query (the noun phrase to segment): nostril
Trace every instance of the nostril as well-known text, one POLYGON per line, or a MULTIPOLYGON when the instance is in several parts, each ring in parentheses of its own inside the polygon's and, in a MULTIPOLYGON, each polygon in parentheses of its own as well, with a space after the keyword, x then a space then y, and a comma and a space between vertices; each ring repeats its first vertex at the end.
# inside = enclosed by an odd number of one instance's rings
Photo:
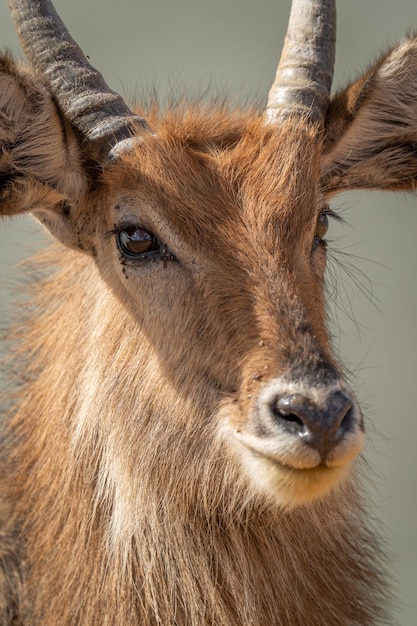
POLYGON ((314 411, 314 407, 309 399, 299 394, 293 394, 279 398, 272 403, 272 410, 275 420, 287 423, 289 428, 300 432, 305 429, 306 421, 309 422, 308 414, 312 415, 314 411))
POLYGON ((299 426, 302 427, 304 423, 303 422, 298 415, 297 415, 293 413, 287 413, 287 412, 283 410, 280 410, 276 411, 277 416, 289 422, 293 422, 294 424, 299 426))
POLYGON ((301 436, 306 443, 320 452, 323 456, 343 437, 345 433, 352 429, 354 423, 353 408, 353 400, 344 392, 337 390, 327 395, 324 402, 319 404, 311 398, 299 393, 295 393, 275 398, 270 406, 274 421, 287 431, 301 436))

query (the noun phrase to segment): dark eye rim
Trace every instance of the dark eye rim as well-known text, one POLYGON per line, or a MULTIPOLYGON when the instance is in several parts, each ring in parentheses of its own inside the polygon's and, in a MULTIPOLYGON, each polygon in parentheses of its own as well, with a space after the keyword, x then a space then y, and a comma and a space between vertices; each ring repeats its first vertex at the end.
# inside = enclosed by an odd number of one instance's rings
POLYGON ((329 224, 328 218, 333 219, 339 221, 343 221, 343 218, 329 207, 330 206, 326 203, 320 212, 317 217, 316 224, 318 224, 320 217, 325 216, 326 220, 326 230, 324 236, 319 236, 315 234, 313 242, 313 250, 319 248, 326 250, 328 245, 327 240, 325 237, 327 235, 329 224))
POLYGON ((116 236, 116 243, 119 251, 125 258, 129 258, 131 260, 137 260, 154 256, 160 253, 163 248, 157 238, 147 229, 142 227, 129 225, 130 226, 123 226, 118 228, 115 234, 116 236), (140 230, 148 234, 150 238, 149 240, 150 246, 148 249, 138 252, 134 252, 128 249, 121 239, 124 234, 129 234, 129 230, 131 234, 139 230, 140 230))
POLYGON ((153 262, 161 260, 165 266, 167 262, 172 261, 178 262, 177 258, 159 238, 154 235, 150 229, 140 224, 129 222, 122 222, 104 234, 106 239, 115 239, 117 249, 120 255, 121 261, 123 265, 137 265, 151 261, 153 262), (153 238, 153 245, 152 250, 145 251, 137 254, 133 254, 124 248, 120 241, 120 234, 127 231, 134 231, 137 230, 144 230, 153 238))
POLYGON ((327 250, 328 244, 327 240, 316 236, 315 235, 314 240, 313 251, 319 248, 323 250, 327 250))

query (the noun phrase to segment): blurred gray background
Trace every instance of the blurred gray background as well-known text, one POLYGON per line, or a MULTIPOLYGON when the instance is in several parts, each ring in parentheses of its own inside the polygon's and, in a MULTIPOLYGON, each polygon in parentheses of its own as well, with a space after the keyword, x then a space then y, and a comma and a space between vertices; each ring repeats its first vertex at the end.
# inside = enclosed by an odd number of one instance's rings
MULTIPOLYGON (((417 622, 417 413, 414 395, 417 391, 416 367, 417 335, 415 324, 417 309, 417 202, 416 197, 368 192, 340 195, 333 204, 349 223, 341 227, 332 223, 330 237, 335 254, 349 269, 344 273, 332 262, 332 271, 337 275, 338 291, 331 304, 332 325, 336 349, 353 374, 354 386, 365 408, 368 430, 367 456, 370 462, 369 477, 370 509, 381 522, 390 551, 390 564, 400 606, 398 622, 401 626, 415 626, 417 622)), ((174 90, 203 90, 211 84, 214 89, 224 88, 235 98, 264 100, 274 76, 288 19, 290 0, 119 0, 115 2, 108 0, 56 0, 56 6, 70 31, 112 88, 131 98, 155 88, 162 99, 174 90)), ((367 66, 381 50, 417 26, 417 0, 338 0, 338 39, 335 88, 342 86, 367 66)), ((11 268, 46 238, 29 218, 0 224, 0 311, 3 316, 10 300, 10 284, 16 274, 11 268)), ((3 0, 0 6, 0 43, 20 55, 6 6, 3 0)))

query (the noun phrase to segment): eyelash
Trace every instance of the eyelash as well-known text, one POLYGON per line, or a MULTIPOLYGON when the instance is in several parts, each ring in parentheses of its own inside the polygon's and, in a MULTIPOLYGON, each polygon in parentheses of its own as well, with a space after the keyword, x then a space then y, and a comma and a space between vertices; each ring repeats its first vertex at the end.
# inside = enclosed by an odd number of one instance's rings
POLYGON ((323 213, 332 219, 333 219, 341 223, 345 222, 344 221, 343 217, 342 217, 337 213, 334 211, 329 207, 327 208, 326 208, 321 212, 323 213))

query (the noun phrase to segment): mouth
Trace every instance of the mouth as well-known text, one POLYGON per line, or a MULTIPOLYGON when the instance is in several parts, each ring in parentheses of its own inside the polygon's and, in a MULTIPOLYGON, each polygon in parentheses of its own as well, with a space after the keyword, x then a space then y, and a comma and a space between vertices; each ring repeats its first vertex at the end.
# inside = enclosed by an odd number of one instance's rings
POLYGON ((307 504, 324 497, 339 487, 347 480, 351 473, 352 460, 345 459, 336 463, 328 463, 321 460, 314 461, 307 452, 306 456, 301 455, 291 463, 268 453, 264 453, 240 440, 239 442, 240 456, 254 486, 259 489, 270 499, 284 508, 291 508, 307 504))
POLYGON ((260 437, 235 428, 229 423, 227 430, 227 439, 234 449, 250 482, 257 492, 262 493, 272 502, 287 509, 309 504, 314 501, 325 497, 336 490, 348 480, 352 470, 352 463, 363 447, 364 437, 363 429, 359 428, 345 436, 324 459, 317 450, 306 444, 301 437, 286 432, 270 437, 260 437))

